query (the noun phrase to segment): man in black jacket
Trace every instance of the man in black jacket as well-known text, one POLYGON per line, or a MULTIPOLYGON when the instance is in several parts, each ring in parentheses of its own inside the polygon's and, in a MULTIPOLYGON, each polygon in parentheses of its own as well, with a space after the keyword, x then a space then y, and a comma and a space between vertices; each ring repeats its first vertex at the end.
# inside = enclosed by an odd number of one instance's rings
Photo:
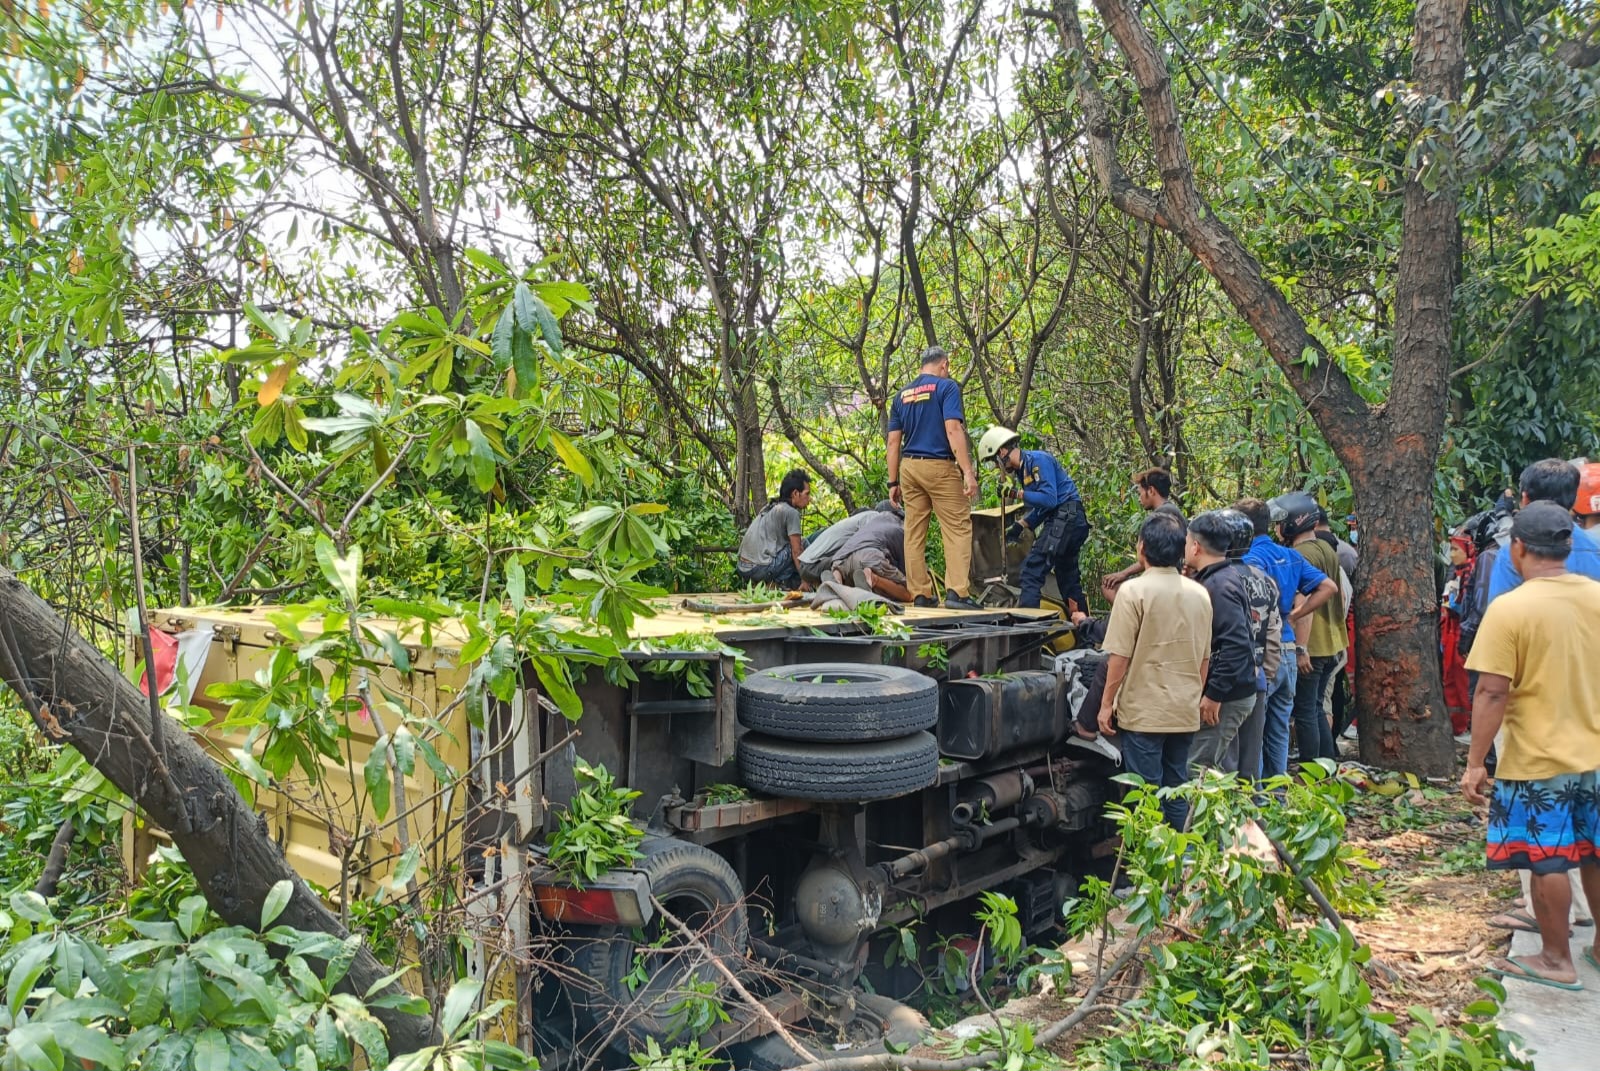
POLYGON ((1251 605, 1245 577, 1238 564, 1226 557, 1234 535, 1227 518, 1214 510, 1196 517, 1189 523, 1185 561, 1195 580, 1207 589, 1212 603, 1211 659, 1201 702, 1201 728, 1192 739, 1189 758, 1192 771, 1204 766, 1221 768, 1226 750, 1254 709, 1258 684, 1251 605))

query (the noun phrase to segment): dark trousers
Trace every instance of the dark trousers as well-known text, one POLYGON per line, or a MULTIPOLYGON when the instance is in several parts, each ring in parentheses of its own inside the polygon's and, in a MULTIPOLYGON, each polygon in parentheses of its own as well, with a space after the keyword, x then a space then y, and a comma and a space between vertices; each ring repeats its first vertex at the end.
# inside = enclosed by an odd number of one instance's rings
POLYGON ((1301 763, 1322 757, 1337 760, 1338 756, 1329 722, 1323 711, 1323 700, 1326 685, 1336 666, 1337 658, 1327 656, 1311 658, 1312 667, 1310 673, 1301 673, 1297 679, 1292 712, 1301 763))
POLYGON ((1236 773, 1243 779, 1260 780, 1262 773, 1263 736, 1266 716, 1266 692, 1259 692, 1251 715, 1242 726, 1227 752, 1225 770, 1236 773))
POLYGON ((1355 720, 1355 707, 1353 697, 1350 693, 1348 665, 1335 672, 1333 678, 1332 707, 1334 720, 1333 731, 1335 742, 1355 720))
POLYGON ((1085 596, 1082 588, 1079 557, 1090 530, 1081 500, 1074 500, 1062 505, 1042 518, 1035 540, 1020 568, 1021 592, 1019 606, 1036 608, 1041 605, 1043 585, 1051 572, 1055 572, 1059 591, 1063 599, 1073 600, 1079 610, 1087 610, 1085 596))
MULTIPOLYGON (((1129 772, 1137 774, 1153 787, 1173 788, 1189 781, 1188 758, 1192 733, 1146 733, 1122 729, 1115 738, 1121 749, 1124 768, 1129 772)), ((1175 798, 1162 800, 1162 808, 1168 824, 1181 830, 1187 826, 1188 802, 1175 798)))
MULTIPOLYGON (((785 544, 767 565, 748 565, 742 562, 737 564, 736 573, 745 583, 768 585, 788 589, 799 588, 801 581, 801 576, 794 560, 791 547, 785 544)), ((802 545, 809 541, 802 539, 802 545)))

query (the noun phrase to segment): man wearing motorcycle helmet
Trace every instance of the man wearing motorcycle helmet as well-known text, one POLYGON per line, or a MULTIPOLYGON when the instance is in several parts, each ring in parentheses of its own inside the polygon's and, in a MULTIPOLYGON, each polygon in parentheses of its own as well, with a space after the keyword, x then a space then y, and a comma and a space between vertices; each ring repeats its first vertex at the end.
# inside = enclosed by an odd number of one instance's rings
POLYGON ((1228 508, 1218 512, 1232 530, 1232 543, 1227 554, 1244 572, 1244 584, 1250 607, 1254 644, 1254 659, 1257 669, 1257 693, 1252 711, 1227 749, 1223 769, 1250 779, 1259 779, 1262 772, 1262 752, 1267 696, 1278 676, 1279 665, 1283 656, 1282 627, 1277 584, 1269 573, 1244 558, 1256 535, 1252 520, 1236 509, 1228 508))
POLYGON ((1270 538, 1274 511, 1263 499, 1241 499, 1233 506, 1251 520, 1255 535, 1243 559, 1265 571, 1278 586, 1283 652, 1276 677, 1269 688, 1265 721, 1262 762, 1263 774, 1270 777, 1286 773, 1290 719, 1299 671, 1295 648, 1309 635, 1311 614, 1327 600, 1337 595, 1337 583, 1311 565, 1304 557, 1270 538))
MULTIPOLYGON (((1292 713, 1302 762, 1320 758, 1339 759, 1330 724, 1323 712, 1323 694, 1330 675, 1336 668, 1339 656, 1347 646, 1344 601, 1337 592, 1312 614, 1298 676, 1292 713)), ((1329 577, 1338 577, 1340 568, 1335 551, 1316 538, 1315 529, 1321 509, 1311 495, 1294 493, 1273 501, 1280 511, 1278 526, 1280 541, 1296 550, 1318 571, 1329 577)))

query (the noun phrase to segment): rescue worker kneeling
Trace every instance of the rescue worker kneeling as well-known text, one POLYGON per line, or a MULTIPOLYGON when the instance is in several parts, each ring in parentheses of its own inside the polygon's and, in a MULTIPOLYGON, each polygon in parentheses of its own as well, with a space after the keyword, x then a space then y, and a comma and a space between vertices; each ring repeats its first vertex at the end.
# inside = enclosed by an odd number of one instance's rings
POLYGON ((1083 610, 1087 603, 1081 585, 1079 556, 1090 531, 1083 504, 1073 479, 1052 455, 1042 450, 1021 450, 1017 431, 997 425, 983 434, 978 451, 979 464, 993 460, 1001 473, 1014 477, 1029 512, 1007 529, 1007 542, 1016 542, 1025 528, 1034 532, 1036 539, 1022 564, 1020 606, 1037 608, 1041 605, 1043 585, 1053 569, 1061 598, 1071 601, 1069 609, 1083 610))

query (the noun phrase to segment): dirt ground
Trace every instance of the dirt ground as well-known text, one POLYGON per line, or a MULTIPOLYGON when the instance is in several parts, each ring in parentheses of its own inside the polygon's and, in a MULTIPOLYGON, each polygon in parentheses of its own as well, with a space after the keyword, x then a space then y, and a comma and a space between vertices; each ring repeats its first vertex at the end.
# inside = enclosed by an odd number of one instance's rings
POLYGON ((1509 948, 1509 933, 1488 927, 1487 919, 1508 908, 1519 890, 1515 874, 1485 871, 1483 847, 1484 816, 1474 813, 1452 785, 1407 790, 1395 798, 1364 792, 1349 815, 1348 839, 1383 865, 1374 876, 1384 884, 1384 905, 1374 918, 1350 920, 1353 933, 1373 948, 1375 957, 1394 970, 1398 978, 1375 989, 1375 1001, 1394 1011, 1416 1003, 1427 1006, 1453 1022, 1464 1005, 1483 996, 1473 983, 1483 972, 1486 961, 1509 948))

